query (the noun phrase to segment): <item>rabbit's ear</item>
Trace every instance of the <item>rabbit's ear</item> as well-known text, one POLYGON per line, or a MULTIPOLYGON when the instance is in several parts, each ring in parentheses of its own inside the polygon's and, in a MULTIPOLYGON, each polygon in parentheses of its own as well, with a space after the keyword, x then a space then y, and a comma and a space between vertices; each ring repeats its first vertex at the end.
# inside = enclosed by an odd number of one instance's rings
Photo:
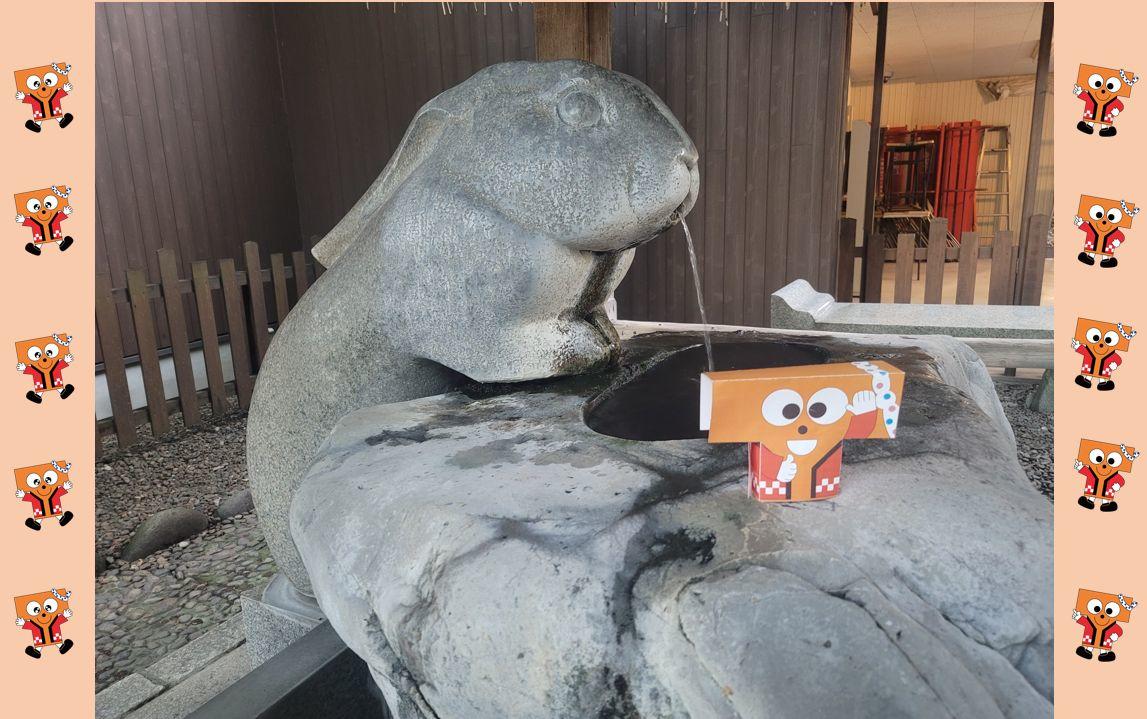
POLYGON ((377 210, 385 206, 390 197, 419 165, 432 154, 452 116, 433 100, 419 111, 384 170, 338 224, 311 249, 312 254, 321 265, 329 269, 338 259, 360 236, 361 231, 377 210))

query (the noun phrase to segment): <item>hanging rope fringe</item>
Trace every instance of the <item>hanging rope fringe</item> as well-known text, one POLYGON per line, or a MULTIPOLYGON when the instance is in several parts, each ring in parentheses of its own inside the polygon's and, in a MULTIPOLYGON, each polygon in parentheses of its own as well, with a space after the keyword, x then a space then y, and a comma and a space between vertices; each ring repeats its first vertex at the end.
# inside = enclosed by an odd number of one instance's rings
POLYGON ((54 459, 51 463, 52 467, 58 472, 64 474, 68 474, 72 465, 70 462, 65 462, 62 468, 54 459))
POLYGON ((52 595, 60 602, 65 602, 69 601, 72 594, 71 590, 66 590, 62 596, 54 587, 51 591, 52 595))
POLYGON ((1140 451, 1135 451, 1134 454, 1129 454, 1125 444, 1120 443, 1120 449, 1123 455, 1126 459, 1130 461, 1134 461, 1138 459, 1140 455, 1140 451))
POLYGON ((70 196, 71 190, 70 186, 65 186, 63 191, 59 190, 56 185, 51 186, 51 190, 54 194, 62 199, 66 199, 70 196))
POLYGON ((67 76, 70 72, 71 67, 70 63, 66 63, 64 69, 61 69, 57 63, 52 63, 51 67, 59 74, 67 76))
POLYGON ((1132 86, 1138 82, 1140 78, 1138 74, 1135 74, 1130 80, 1126 75, 1124 70, 1120 68, 1119 73, 1121 78, 1126 85, 1132 86))
POLYGON ((1137 330, 1132 330, 1129 334, 1124 330, 1124 326, 1121 322, 1117 324, 1117 328, 1121 336, 1126 339, 1129 340, 1133 338, 1137 335, 1137 330))
POLYGON ((1127 204, 1125 200, 1119 200, 1122 207, 1124 214, 1131 217, 1135 217, 1139 212, 1141 208, 1137 206, 1133 211, 1128 209, 1127 204))
POLYGON ((69 346, 72 339, 72 335, 65 335, 67 339, 65 340, 60 338, 58 334, 53 334, 52 337, 55 342, 65 347, 69 346))
POLYGON ((1125 610, 1130 611, 1137 607, 1139 601, 1132 601, 1129 605, 1126 601, 1123 594, 1118 595, 1118 600, 1125 610))

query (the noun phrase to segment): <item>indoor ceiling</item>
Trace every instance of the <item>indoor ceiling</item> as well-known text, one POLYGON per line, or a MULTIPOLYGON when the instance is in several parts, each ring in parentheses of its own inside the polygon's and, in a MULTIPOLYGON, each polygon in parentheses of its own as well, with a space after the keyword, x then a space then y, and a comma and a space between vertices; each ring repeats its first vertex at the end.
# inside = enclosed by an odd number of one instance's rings
MULTIPOLYGON (((892 74, 892 81, 938 82, 1036 73, 1035 57, 1041 26, 1042 3, 923 3, 889 2, 885 75, 892 74)), ((857 3, 854 14, 851 59, 851 79, 856 84, 870 83, 872 79, 877 22, 869 3, 857 3)))

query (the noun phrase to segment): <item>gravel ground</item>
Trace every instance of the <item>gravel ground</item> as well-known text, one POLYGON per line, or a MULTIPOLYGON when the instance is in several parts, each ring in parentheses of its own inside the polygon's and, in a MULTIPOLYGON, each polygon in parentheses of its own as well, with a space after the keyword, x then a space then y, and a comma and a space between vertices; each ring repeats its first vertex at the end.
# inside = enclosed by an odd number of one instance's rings
POLYGON ((1025 405, 1026 398, 1038 383, 1029 380, 1001 377, 995 377, 995 384, 1002 406, 1015 434, 1020 461, 1033 485, 1050 500, 1053 499, 1052 439, 1054 430, 1054 417, 1028 409, 1025 405))

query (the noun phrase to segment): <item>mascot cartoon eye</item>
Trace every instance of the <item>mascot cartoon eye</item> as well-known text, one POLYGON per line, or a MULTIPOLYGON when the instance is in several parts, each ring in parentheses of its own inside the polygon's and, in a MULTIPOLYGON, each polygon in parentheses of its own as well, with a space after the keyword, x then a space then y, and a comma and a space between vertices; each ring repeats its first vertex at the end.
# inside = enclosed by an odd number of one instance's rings
POLYGON ((1088 78, 1087 82, 1088 86, 1094 89, 1099 89, 1103 87, 1104 81, 1102 77, 1097 73, 1092 73, 1088 78))
POLYGON ((41 609, 40 604, 34 601, 29 601, 25 608, 28 615, 30 616, 34 616, 40 613, 41 609))
POLYGON ((1119 614, 1119 605, 1115 602, 1108 602, 1105 607, 1104 610, 1107 615, 1113 617, 1119 614))
POLYGON ((55 86, 58 82, 58 76, 53 72, 49 72, 44 75, 43 82, 44 86, 49 88, 55 86))
POLYGON ((56 357, 59 353, 59 347, 54 343, 48 343, 44 349, 44 353, 48 358, 52 358, 56 357))
POLYGON ((762 416, 769 424, 780 427, 790 424, 800 415, 803 408, 803 399, 799 393, 790 389, 779 389, 768 395, 762 403, 762 416))
POLYGON ((566 124, 579 128, 589 127, 597 124, 602 116, 602 108, 598 100, 588 93, 583 91, 574 91, 562 98, 558 106, 558 114, 566 124))
POLYGON ((1103 339, 1104 343, 1110 346, 1114 346, 1118 343, 1119 339, 1118 335, 1113 331, 1109 331, 1104 335, 1103 339))
POLYGON ((819 390, 810 397, 808 405, 808 413, 814 422, 823 425, 831 425, 840 419, 845 413, 848 403, 847 395, 841 389, 829 387, 819 390))
POLYGON ((33 198, 28 200, 25 206, 28 211, 33 214, 38 213, 41 207, 40 203, 37 199, 33 198))
POLYGON ((1100 342, 1102 338, 1102 334, 1097 328, 1093 327, 1086 330, 1085 337, 1088 342, 1094 344, 1100 342))
POLYGON ((40 486, 41 482, 41 476, 33 472, 28 474, 25 480, 26 485, 34 489, 40 486))
POLYGON ((1115 208, 1111 208, 1107 213, 1107 220, 1114 224, 1120 222, 1123 217, 1123 214, 1120 209, 1115 208))
POLYGON ((48 210, 54 210, 58 205, 58 199, 54 196, 50 195, 44 199, 43 206, 48 210))
POLYGON ((1098 599, 1094 598, 1089 600, 1087 604, 1087 609, 1089 613, 1094 614, 1099 614, 1102 610, 1102 602, 1098 599))
POLYGON ((1097 204, 1093 205, 1089 208, 1089 216, 1095 220, 1103 220, 1105 213, 1103 207, 1097 204))
POLYGON ((58 480, 58 475, 53 470, 47 470, 43 476, 43 480, 45 484, 50 486, 55 485, 58 480))
POLYGON ((1106 87, 1108 91, 1114 93, 1120 90, 1122 86, 1120 79, 1116 77, 1109 77, 1106 82, 1106 87))
POLYGON ((1102 450, 1098 449, 1094 449, 1089 455, 1090 463, 1096 465, 1104 463, 1104 454, 1102 450))
POLYGON ((50 614, 55 613, 58 607, 54 599, 49 598, 44 601, 43 606, 44 611, 50 614))
POLYGON ((30 360, 34 362, 39 361, 43 354, 41 348, 33 345, 27 351, 27 355, 30 360))
POLYGON ((41 86, 41 78, 36 75, 30 75, 26 81, 26 85, 29 89, 34 91, 39 89, 41 86))
POLYGON ((1122 462, 1122 456, 1117 452, 1111 452, 1107 457, 1107 464, 1112 467, 1116 468, 1120 466, 1122 462))

